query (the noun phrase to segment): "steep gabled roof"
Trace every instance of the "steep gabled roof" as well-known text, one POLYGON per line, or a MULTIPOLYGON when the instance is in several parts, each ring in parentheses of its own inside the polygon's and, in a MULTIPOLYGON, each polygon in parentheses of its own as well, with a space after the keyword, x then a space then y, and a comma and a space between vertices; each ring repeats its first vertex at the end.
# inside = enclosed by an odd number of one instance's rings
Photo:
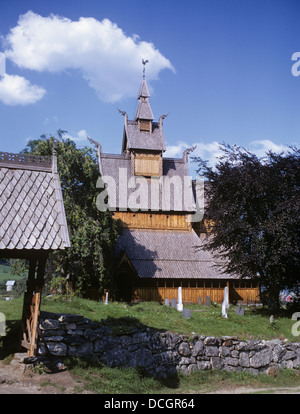
POLYGON ((119 110, 124 116, 124 132, 123 136, 122 152, 134 150, 148 150, 164 152, 166 149, 165 141, 163 131, 163 120, 167 115, 163 115, 160 117, 158 122, 154 122, 154 116, 149 101, 150 96, 147 84, 144 77, 139 91, 138 102, 139 100, 134 120, 129 120, 126 112, 119 110), (140 122, 144 122, 148 123, 149 130, 142 130, 140 122))
POLYGON ((173 278, 184 279, 230 279, 238 277, 223 272, 218 266, 219 261, 210 252, 203 250, 204 239, 204 235, 199 238, 194 231, 175 231, 168 230, 160 231, 142 230, 124 229, 117 242, 116 254, 119 255, 125 252, 132 265, 135 269, 139 277, 155 279, 164 278, 169 279, 173 278))
POLYGON ((0 254, 15 252, 43 251, 64 249, 70 246, 68 231, 60 182, 56 166, 56 156, 48 157, 29 156, 20 154, 0 153, 0 254))
POLYGON ((138 122, 134 121, 128 121, 125 130, 126 135, 127 139, 127 149, 132 150, 138 149, 139 150, 165 151, 166 147, 163 133, 162 126, 158 123, 152 123, 152 132, 141 131, 138 122))
POLYGON ((139 101, 135 117, 135 120, 140 119, 153 121, 155 119, 154 118, 151 107, 149 102, 149 98, 150 96, 147 84, 145 78, 143 78, 139 93, 138 99, 139 101))
MULTIPOLYGON (((157 210, 183 212, 194 212, 195 210, 193 190, 192 183, 188 184, 189 173, 187 163, 181 158, 163 158, 163 176, 159 183, 159 187, 158 198, 155 203, 157 210), (174 189, 176 183, 180 186, 174 189)), ((147 195, 145 203, 143 205, 143 210, 155 210, 152 204, 151 191, 153 191, 150 180, 147 180, 143 177, 135 177, 134 174, 132 160, 124 154, 120 155, 108 154, 101 154, 100 162, 104 181, 106 181, 106 177, 110 177, 114 180, 115 189, 113 185, 112 190, 115 190, 116 197, 109 198, 110 207, 115 208, 125 208, 129 206, 122 204, 126 198, 127 202, 140 184, 138 184, 139 180, 143 179, 143 183, 147 184, 147 195), (136 187, 131 186, 136 181, 136 187), (122 179, 119 178, 122 173, 122 179)), ((110 181, 107 180, 109 190, 110 181)))

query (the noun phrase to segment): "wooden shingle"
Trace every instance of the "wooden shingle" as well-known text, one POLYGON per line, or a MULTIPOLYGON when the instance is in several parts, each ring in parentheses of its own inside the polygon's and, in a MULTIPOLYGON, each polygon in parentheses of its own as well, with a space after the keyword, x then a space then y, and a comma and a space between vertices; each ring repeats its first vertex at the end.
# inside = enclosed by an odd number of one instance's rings
POLYGON ((31 250, 47 251, 68 248, 70 244, 59 177, 57 170, 52 167, 53 163, 51 159, 47 158, 4 153, 0 153, 0 254, 8 253, 15 250, 27 252, 31 250))

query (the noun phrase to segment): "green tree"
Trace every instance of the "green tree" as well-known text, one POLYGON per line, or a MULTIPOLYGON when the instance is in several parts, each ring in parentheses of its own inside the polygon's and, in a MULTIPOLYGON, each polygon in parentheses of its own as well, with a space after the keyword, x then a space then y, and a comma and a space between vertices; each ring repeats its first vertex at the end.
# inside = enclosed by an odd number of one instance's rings
POLYGON ((26 260, 22 259, 11 259, 9 260, 10 268, 10 272, 12 275, 25 276, 25 272, 27 271, 27 265, 26 260))
POLYGON ((43 135, 39 139, 29 141, 26 148, 21 152, 45 156, 52 156, 54 143, 56 148, 58 169, 60 177, 69 232, 71 247, 65 251, 53 253, 48 262, 48 269, 52 273, 54 269, 58 276, 69 276, 74 288, 84 295, 92 287, 102 290, 111 286, 113 274, 113 250, 119 231, 109 212, 99 212, 96 207, 97 190, 96 185, 99 173, 95 148, 77 148, 75 142, 68 138, 64 138, 65 131, 59 130, 56 137, 43 135))
POLYGON ((204 175, 207 181, 206 186, 207 205, 205 215, 212 223, 206 245, 206 249, 213 251, 225 259, 224 269, 228 272, 257 280, 266 288, 269 299, 269 309, 273 312, 279 308, 279 293, 281 289, 291 288, 299 283, 300 263, 300 173, 299 163, 300 150, 292 147, 287 154, 276 154, 269 152, 264 158, 260 158, 253 154, 236 146, 221 145, 221 147, 223 155, 214 168, 200 158, 193 158, 199 165, 198 173, 204 175))

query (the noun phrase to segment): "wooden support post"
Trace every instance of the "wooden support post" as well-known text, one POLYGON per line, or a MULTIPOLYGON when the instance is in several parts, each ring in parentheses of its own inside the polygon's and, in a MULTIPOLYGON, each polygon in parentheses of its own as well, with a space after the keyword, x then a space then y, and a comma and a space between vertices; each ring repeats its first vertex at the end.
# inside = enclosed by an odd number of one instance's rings
POLYGON ((28 278, 26 284, 26 290, 24 296, 23 306, 22 319, 22 329, 23 333, 22 337, 21 346, 29 351, 30 347, 31 339, 31 307, 33 295, 34 287, 35 274, 37 262, 36 258, 29 260, 29 267, 28 278))
POLYGON ((37 334, 41 300, 43 283, 44 283, 44 273, 46 264, 47 256, 43 255, 38 260, 35 258, 30 260, 29 267, 29 271, 27 283, 27 288, 24 297, 22 320, 23 335, 23 339, 21 343, 21 346, 28 350, 28 356, 32 357, 36 354, 37 340, 37 334), (37 267, 37 277, 35 277, 36 269, 37 267))

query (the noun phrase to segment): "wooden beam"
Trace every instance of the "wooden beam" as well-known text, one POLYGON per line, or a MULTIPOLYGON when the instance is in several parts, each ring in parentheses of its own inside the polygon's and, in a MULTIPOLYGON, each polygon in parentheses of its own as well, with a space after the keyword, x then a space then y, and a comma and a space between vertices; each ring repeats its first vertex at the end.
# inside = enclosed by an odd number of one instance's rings
POLYGON ((24 296, 22 320, 23 338, 21 344, 27 351, 29 356, 33 357, 36 353, 38 334, 38 327, 42 289, 44 282, 44 275, 47 258, 47 254, 41 254, 39 258, 31 258, 29 264, 29 269, 26 292, 24 296))
POLYGON ((29 356, 31 357, 35 356, 37 345, 38 334, 37 330, 40 311, 41 293, 42 292, 36 292, 34 296, 34 305, 32 318, 31 335, 30 345, 29 356))

